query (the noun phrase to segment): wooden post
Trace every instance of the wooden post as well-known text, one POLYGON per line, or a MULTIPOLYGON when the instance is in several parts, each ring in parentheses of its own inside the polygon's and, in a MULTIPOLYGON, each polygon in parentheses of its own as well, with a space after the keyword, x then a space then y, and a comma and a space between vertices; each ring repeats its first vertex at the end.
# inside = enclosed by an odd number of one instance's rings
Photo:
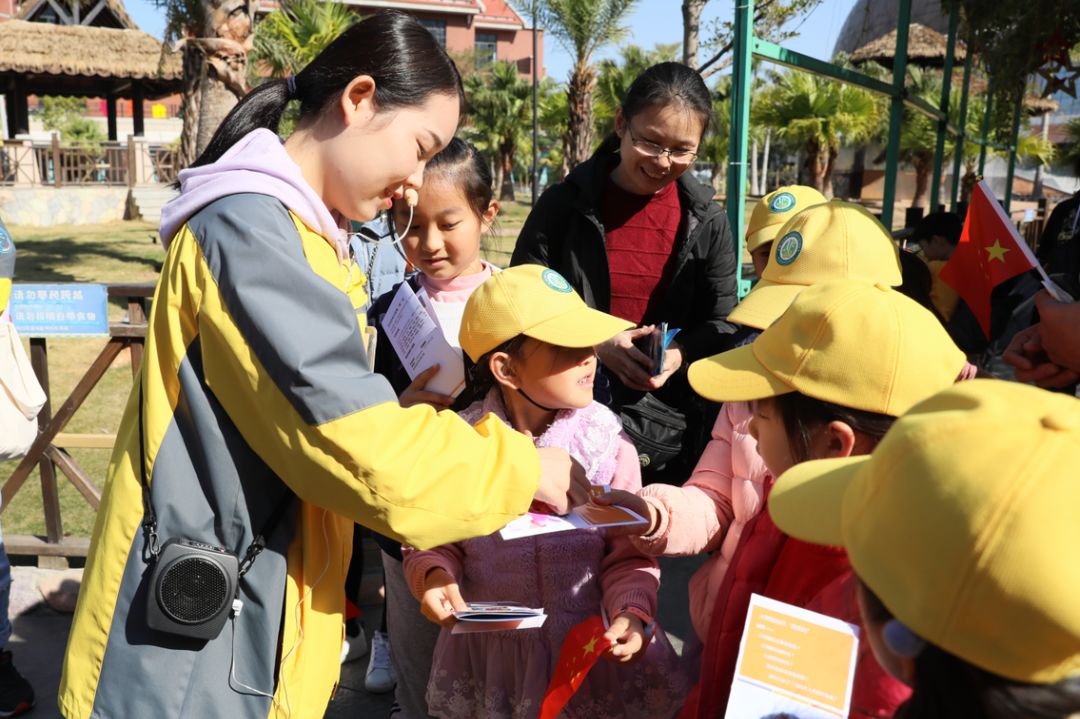
POLYGON ((141 85, 138 81, 132 81, 132 105, 133 135, 140 137, 144 136, 144 120, 143 97, 143 89, 141 85))
POLYGON ((53 131, 51 141, 51 152, 53 164, 54 180, 54 187, 60 187, 63 183, 63 174, 62 161, 60 149, 59 137, 58 133, 53 131))
POLYGON ((111 142, 116 142, 118 138, 117 125, 117 114, 116 97, 114 93, 110 91, 106 96, 107 126, 108 140, 111 142))
POLYGON ((22 77, 16 76, 13 81, 14 136, 19 135, 25 135, 29 133, 29 120, 27 100, 27 95, 25 89, 25 82, 22 77))
POLYGON ((5 107, 7 123, 7 135, 8 139, 15 139, 18 132, 17 126, 16 105, 16 100, 14 86, 12 83, 5 91, 5 107))
MULTIPOLYGON (((44 512, 47 543, 58 544, 63 541, 63 528, 59 500, 55 466, 52 459, 43 454, 38 462, 44 512)), ((39 383, 45 391, 46 400, 38 416, 39 433, 47 427, 51 418, 51 393, 49 387, 47 344, 45 338, 30 337, 31 364, 39 383)), ((68 568, 67 558, 55 556, 39 556, 39 566, 46 568, 68 568)))

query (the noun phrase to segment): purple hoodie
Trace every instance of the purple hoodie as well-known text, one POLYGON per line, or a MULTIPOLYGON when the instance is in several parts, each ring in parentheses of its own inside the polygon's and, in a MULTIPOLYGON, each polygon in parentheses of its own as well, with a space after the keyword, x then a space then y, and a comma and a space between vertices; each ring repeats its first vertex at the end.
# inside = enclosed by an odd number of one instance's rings
POLYGON ((348 256, 348 235, 324 203, 302 176, 300 168, 287 153, 280 138, 268 129, 258 129, 249 133, 234 145, 217 161, 211 164, 183 170, 178 174, 182 193, 166 204, 161 213, 160 236, 165 249, 187 220, 204 207, 221 197, 242 193, 255 193, 274 196, 311 229, 324 237, 336 249, 340 260, 348 256))

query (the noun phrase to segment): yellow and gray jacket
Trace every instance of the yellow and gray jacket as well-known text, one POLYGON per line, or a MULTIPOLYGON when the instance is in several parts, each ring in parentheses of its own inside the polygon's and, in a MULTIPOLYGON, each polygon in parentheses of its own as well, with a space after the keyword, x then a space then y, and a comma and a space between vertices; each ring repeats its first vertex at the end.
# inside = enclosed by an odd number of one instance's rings
POLYGON ((267 546, 241 581, 242 612, 214 640, 197 641, 151 631, 145 621, 150 569, 141 524, 144 514, 140 483, 139 390, 130 396, 112 457, 65 658, 59 697, 60 711, 69 719, 127 717, 182 718, 322 717, 339 675, 345 576, 354 521, 422 549, 490 533, 526 510, 536 487, 540 466, 531 442, 496 419, 471 428, 451 412, 437 413, 429 407, 400 408, 386 379, 369 372, 363 341, 363 275, 353 262, 341 263, 333 246, 270 195, 238 194, 220 198, 192 215, 172 240, 154 298, 142 370, 144 460, 162 540, 185 537, 242 554, 286 492, 299 498, 268 537, 267 546))

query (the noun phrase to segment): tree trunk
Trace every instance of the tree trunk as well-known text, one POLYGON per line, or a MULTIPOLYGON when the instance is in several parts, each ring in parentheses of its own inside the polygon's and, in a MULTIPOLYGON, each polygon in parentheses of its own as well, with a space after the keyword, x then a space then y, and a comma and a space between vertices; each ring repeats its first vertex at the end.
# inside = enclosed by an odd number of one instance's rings
POLYGON ((196 46, 186 45, 182 48, 183 57, 182 102, 182 129, 180 141, 178 164, 181 169, 189 166, 198 158, 197 143, 198 123, 202 94, 202 87, 205 80, 206 66, 205 56, 196 46))
POLYGON ((184 61, 184 123, 181 142, 181 159, 184 166, 190 164, 207 146, 220 123, 228 113, 247 92, 247 56, 253 41, 252 5, 238 0, 202 0, 201 16, 206 20, 198 26, 186 28, 188 37, 183 43, 184 61))
POLYGON ((198 130, 196 139, 197 147, 197 152, 201 154, 209 143, 221 122, 237 103, 238 99, 223 83, 208 74, 202 85, 199 105, 198 130))
POLYGON ((806 177, 806 182, 819 191, 825 194, 825 185, 826 163, 822 156, 824 152, 823 148, 815 143, 810 142, 805 145, 804 150, 805 155, 804 166, 806 177))
POLYGON ((567 133, 568 138, 566 160, 571 168, 588 159, 592 155, 593 131, 593 96, 596 80, 596 71, 592 66, 579 62, 574 68, 569 79, 567 90, 569 115, 567 133))
POLYGON ((750 176, 751 194, 759 196, 765 194, 760 191, 758 168, 757 160, 758 156, 758 142, 755 136, 752 141, 751 145, 750 168, 750 176))
POLYGON ((771 129, 766 130, 761 167, 761 195, 769 191, 768 184, 768 173, 770 154, 771 129))
POLYGON ((683 63, 689 67, 697 69, 698 63, 700 17, 707 0, 683 0, 682 5, 683 27, 683 63))
POLYGON ((505 167, 501 159, 496 159, 493 164, 494 168, 494 178, 495 188, 498 188, 501 194, 505 179, 504 175, 505 173, 505 167))
POLYGON ((500 147, 499 152, 502 180, 499 186, 499 201, 515 201, 515 193, 512 174, 514 163, 513 148, 511 144, 511 147, 500 147))
POLYGON ((834 196, 833 187, 833 173, 836 159, 838 155, 838 150, 828 147, 825 165, 822 177, 822 187, 820 189, 826 198, 831 200, 834 196))
POLYGON ((931 168, 929 164, 922 161, 914 163, 915 175, 915 189, 912 207, 920 207, 925 208, 927 204, 929 192, 929 184, 931 168))

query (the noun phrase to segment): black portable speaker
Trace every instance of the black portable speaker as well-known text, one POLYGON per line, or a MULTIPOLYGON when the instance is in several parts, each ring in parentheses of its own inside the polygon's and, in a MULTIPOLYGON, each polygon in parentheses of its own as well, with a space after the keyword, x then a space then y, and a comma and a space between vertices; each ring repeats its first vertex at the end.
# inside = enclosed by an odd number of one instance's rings
POLYGON ((186 539, 170 539, 161 548, 151 579, 147 622, 152 629, 177 635, 201 639, 212 639, 218 636, 228 617, 238 586, 238 558, 224 549, 186 539))

